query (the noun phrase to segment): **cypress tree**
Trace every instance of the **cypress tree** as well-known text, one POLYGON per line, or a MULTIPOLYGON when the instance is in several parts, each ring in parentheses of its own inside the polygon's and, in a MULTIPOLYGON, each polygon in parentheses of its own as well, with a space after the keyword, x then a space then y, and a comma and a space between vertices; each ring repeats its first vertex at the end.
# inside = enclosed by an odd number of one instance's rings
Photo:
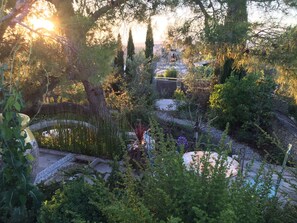
POLYGON ((154 46, 153 33, 151 25, 151 19, 149 19, 149 21, 147 29, 145 45, 145 54, 146 58, 153 58, 153 50, 154 46))
POLYGON ((132 61, 133 59, 133 57, 135 53, 135 48, 133 40, 131 28, 129 31, 129 35, 127 49, 127 58, 131 59, 132 61))
POLYGON ((121 36, 122 35, 118 34, 117 43, 117 54, 114 60, 114 64, 115 68, 117 68, 118 71, 116 72, 119 74, 123 74, 124 72, 124 53, 122 43, 121 36))

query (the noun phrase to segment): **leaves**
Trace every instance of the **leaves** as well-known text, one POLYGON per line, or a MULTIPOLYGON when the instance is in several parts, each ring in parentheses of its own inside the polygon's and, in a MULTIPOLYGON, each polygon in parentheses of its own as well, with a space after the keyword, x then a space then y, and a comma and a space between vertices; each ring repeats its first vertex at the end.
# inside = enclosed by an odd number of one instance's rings
MULTIPOLYGON (((22 107, 22 99, 20 94, 17 91, 13 90, 5 99, 0 130, 0 142, 2 151, 1 152, 3 164, 0 170, 0 189, 2 198, 0 201, 0 222, 18 222, 22 221, 27 222, 32 222, 36 216, 29 214, 30 213, 36 213, 38 206, 37 202, 32 202, 33 197, 29 195, 32 190, 36 190, 34 186, 30 183, 30 176, 31 172, 30 161, 27 157, 33 159, 29 155, 25 155, 25 151, 30 148, 30 144, 26 144, 22 128, 22 119, 18 113, 22 107)), ((40 199, 38 193, 36 193, 38 199, 40 199)), ((2 88, 2 84, 0 81, 0 85, 2 88)))

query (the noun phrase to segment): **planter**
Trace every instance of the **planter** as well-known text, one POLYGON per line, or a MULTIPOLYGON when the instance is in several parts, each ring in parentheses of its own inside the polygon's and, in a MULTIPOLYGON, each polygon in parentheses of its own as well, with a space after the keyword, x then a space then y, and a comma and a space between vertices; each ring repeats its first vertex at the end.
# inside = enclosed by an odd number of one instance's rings
MULTIPOLYGON (((20 114, 22 121, 21 125, 22 127, 22 131, 23 129, 25 134, 26 133, 25 143, 30 143, 31 145, 33 147, 25 152, 26 154, 29 153, 34 157, 34 160, 32 162, 32 172, 31 174, 33 181, 36 176, 37 172, 39 157, 39 148, 36 140, 33 134, 29 128, 28 129, 28 124, 30 120, 29 116, 28 116, 24 114, 20 114)), ((2 121, 2 115, 0 112, 0 124, 2 121)))

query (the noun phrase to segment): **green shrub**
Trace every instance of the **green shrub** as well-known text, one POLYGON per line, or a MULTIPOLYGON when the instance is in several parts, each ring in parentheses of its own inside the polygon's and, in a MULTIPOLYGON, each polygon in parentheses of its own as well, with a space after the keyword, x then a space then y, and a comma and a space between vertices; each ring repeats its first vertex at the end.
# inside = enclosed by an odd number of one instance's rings
POLYGON ((145 171, 142 183, 143 201, 145 205, 154 215, 156 222, 165 221, 172 217, 181 219, 181 222, 224 222, 229 223, 244 222, 276 222, 280 220, 275 214, 277 209, 280 213, 284 213, 277 205, 277 200, 269 197, 270 190, 272 186, 272 178, 271 174, 259 171, 254 185, 248 184, 243 177, 239 174, 236 179, 226 178, 225 174, 226 168, 224 164, 224 157, 226 158, 226 154, 221 152, 221 148, 216 148, 223 158, 214 168, 211 175, 208 169, 209 163, 205 160, 201 161, 204 166, 204 170, 199 174, 193 170, 187 171, 183 165, 182 155, 176 152, 175 142, 165 139, 162 132, 155 132, 153 137, 158 139, 156 146, 157 151, 153 164, 145 171))
POLYGON ((204 79, 208 79, 212 77, 214 73, 214 68, 211 66, 198 66, 200 67, 195 67, 191 69, 190 68, 190 73, 194 75, 197 78, 204 79))
POLYGON ((178 74, 178 71, 176 69, 172 68, 171 69, 167 69, 164 74, 164 77, 167 77, 176 78, 178 74))
POLYGON ((102 211, 106 205, 110 204, 111 200, 110 194, 107 189, 104 185, 102 181, 95 179, 92 184, 88 183, 83 177, 68 183, 64 184, 62 188, 57 190, 51 200, 45 201, 42 206, 38 222, 43 223, 56 222, 54 223, 77 222, 88 222, 92 223, 99 222, 106 222, 106 218, 102 211))
POLYGON ((174 99, 181 100, 185 100, 186 99, 186 95, 185 95, 184 91, 179 88, 177 88, 174 92, 173 97, 174 99))
POLYGON ((23 222, 25 223, 34 222, 39 208, 41 204, 41 194, 37 187, 31 183, 31 176, 32 167, 31 162, 34 158, 30 153, 26 153, 27 150, 31 149, 31 144, 25 142, 26 134, 21 124, 22 120, 21 116, 18 114, 23 107, 21 94, 14 90, 10 92, 6 91, 6 88, 2 86, 2 82, 0 79, 0 93, 2 96, 0 103, 0 109, 2 112, 2 118, 0 126, 0 198, 0 222, 10 222, 14 223, 23 222))
POLYGON ((164 74, 157 74, 156 77, 164 77, 164 74))
POLYGON ((264 77, 257 74, 250 74, 241 79, 236 76, 232 76, 227 80, 225 84, 219 84, 214 86, 214 89, 210 97, 211 118, 215 118, 214 123, 219 127, 223 129, 229 123, 231 132, 238 131, 238 135, 242 140, 253 141, 259 134, 259 130, 254 126, 256 124, 265 130, 269 128, 272 115, 272 92, 274 88, 274 82, 269 78, 264 77))

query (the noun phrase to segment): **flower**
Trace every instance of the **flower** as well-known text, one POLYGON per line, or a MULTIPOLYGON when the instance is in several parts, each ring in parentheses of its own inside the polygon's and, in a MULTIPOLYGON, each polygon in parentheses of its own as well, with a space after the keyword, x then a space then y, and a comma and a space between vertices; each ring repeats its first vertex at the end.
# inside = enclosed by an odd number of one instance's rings
POLYGON ((188 146, 188 142, 187 138, 183 136, 179 136, 177 140, 177 144, 179 148, 180 147, 187 148, 188 146))

